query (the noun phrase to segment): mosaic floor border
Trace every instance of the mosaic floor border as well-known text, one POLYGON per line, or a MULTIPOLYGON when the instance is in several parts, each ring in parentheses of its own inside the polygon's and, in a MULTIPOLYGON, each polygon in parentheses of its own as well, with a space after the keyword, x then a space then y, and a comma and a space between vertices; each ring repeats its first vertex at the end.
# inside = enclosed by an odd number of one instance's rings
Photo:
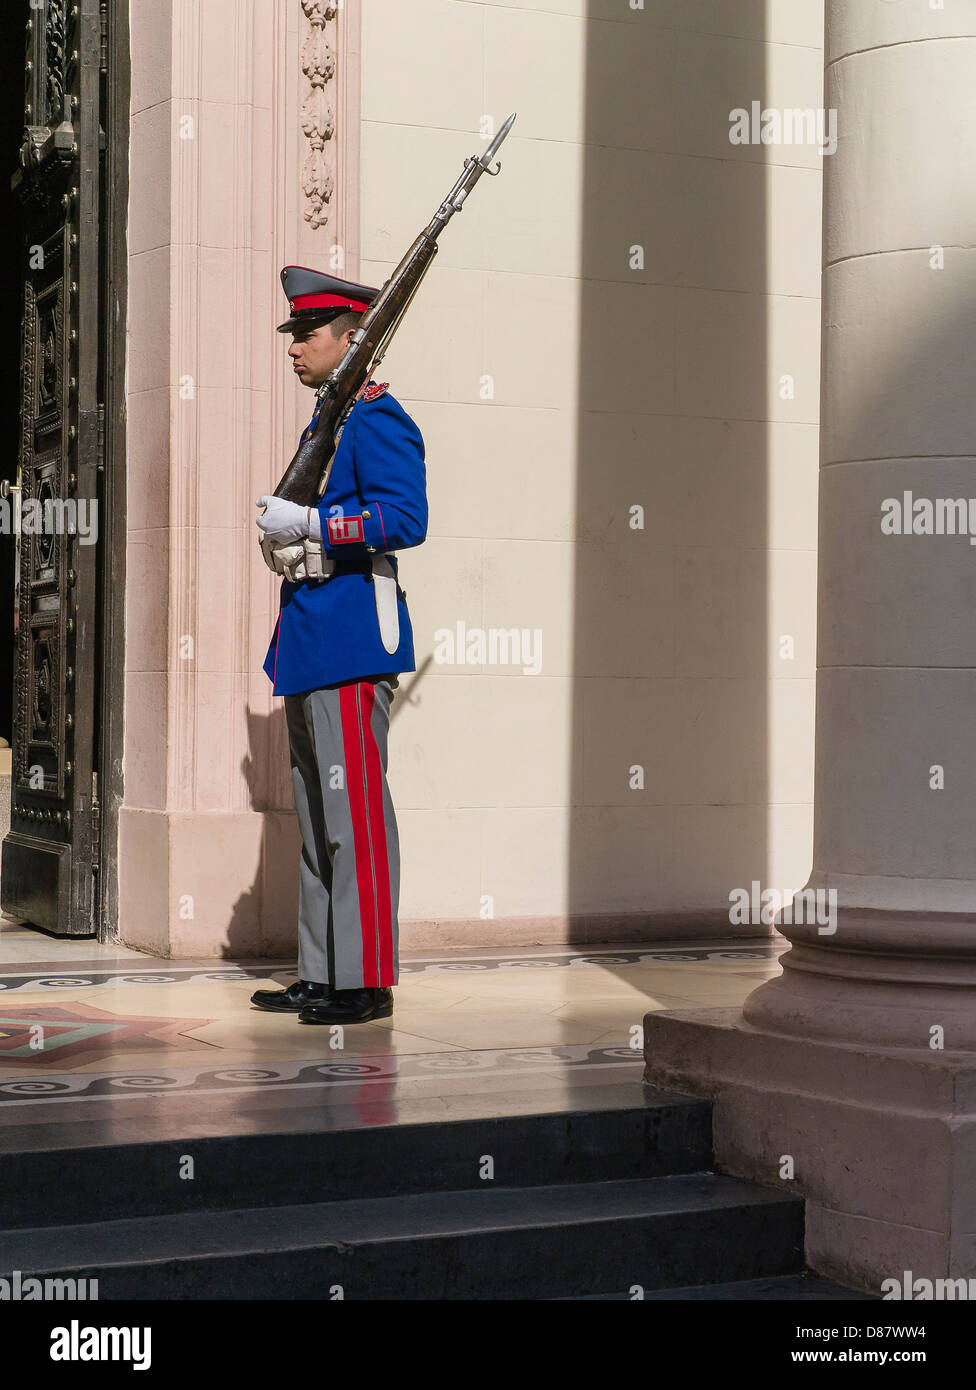
POLYGON ((274 1062, 255 1067, 206 1067, 187 1069, 156 1068, 140 1073, 111 1072, 51 1075, 44 1078, 0 1081, 0 1104, 44 1104, 165 1095, 180 1096, 324 1087, 412 1081, 482 1073, 547 1073, 552 1077, 586 1069, 628 1066, 643 1071, 643 1057, 631 1047, 597 1047, 581 1044, 555 1047, 379 1055, 353 1061, 303 1059, 292 1062, 274 1062))
MULTIPOLYGON (((549 952, 529 955, 509 953, 491 956, 445 957, 423 961, 404 960, 400 965, 400 978, 439 974, 469 974, 492 970, 605 968, 611 966, 640 966, 650 964, 705 964, 726 959, 738 962, 775 960, 785 950, 785 944, 722 947, 702 946, 605 951, 549 952)), ((196 965, 173 967, 136 967, 122 970, 117 966, 23 973, 23 966, 7 971, 0 968, 0 993, 39 990, 76 989, 129 985, 159 985, 265 979, 271 974, 296 975, 293 965, 271 963, 256 964, 196 965)))

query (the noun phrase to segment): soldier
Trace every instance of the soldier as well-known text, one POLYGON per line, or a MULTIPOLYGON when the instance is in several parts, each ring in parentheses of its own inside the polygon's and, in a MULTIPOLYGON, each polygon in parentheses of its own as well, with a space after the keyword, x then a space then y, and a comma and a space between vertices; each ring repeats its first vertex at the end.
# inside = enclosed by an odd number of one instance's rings
MULTIPOLYGON (((399 843, 394 809, 386 778, 390 709, 400 672, 416 670, 410 621, 392 552, 424 542, 428 518, 423 439, 415 423, 383 385, 365 385, 345 415, 324 494, 317 505, 307 508, 267 494, 258 499, 262 547, 283 573, 279 615, 263 668, 284 700, 297 811, 303 843, 299 872, 298 981, 284 990, 257 990, 251 1001, 263 1009, 297 1013, 303 1023, 346 1023, 390 1016, 398 970, 399 843)), ((379 291, 301 267, 288 266, 280 274, 292 315, 277 331, 291 333, 294 370, 304 385, 317 389, 344 357, 360 318, 379 291)), ((319 402, 301 441, 309 437, 317 421, 319 402)))

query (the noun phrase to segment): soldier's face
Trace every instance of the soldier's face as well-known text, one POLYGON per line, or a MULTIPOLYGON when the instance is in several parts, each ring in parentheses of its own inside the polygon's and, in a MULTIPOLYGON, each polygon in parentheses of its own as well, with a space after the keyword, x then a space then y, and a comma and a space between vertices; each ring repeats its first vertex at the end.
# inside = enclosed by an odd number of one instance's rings
POLYGON ((303 385, 316 388, 323 383, 342 359, 349 345, 354 330, 348 330, 337 339, 333 336, 330 325, 323 325, 314 329, 293 332, 288 354, 293 361, 295 373, 303 385))

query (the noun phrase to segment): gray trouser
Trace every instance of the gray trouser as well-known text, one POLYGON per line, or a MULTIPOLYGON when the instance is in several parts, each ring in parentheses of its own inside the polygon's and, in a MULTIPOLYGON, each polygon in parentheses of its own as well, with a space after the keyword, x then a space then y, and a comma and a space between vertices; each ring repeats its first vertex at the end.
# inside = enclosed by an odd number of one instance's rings
POLYGON ((388 729, 395 677, 351 682, 284 697, 296 804, 302 839, 299 894, 299 978, 343 989, 389 986, 398 982, 398 950, 399 842, 394 809, 386 778, 388 729))

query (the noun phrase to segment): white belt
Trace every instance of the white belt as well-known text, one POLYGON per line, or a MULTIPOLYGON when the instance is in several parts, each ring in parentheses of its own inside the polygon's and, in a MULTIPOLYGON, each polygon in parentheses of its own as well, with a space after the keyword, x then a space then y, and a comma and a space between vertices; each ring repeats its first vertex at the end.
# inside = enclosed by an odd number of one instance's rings
MULTIPOLYGON (((275 544, 270 536, 264 535, 259 542, 265 561, 270 568, 294 583, 307 579, 322 580, 330 578, 336 569, 335 557, 326 555, 324 543, 310 538, 288 545, 275 544)), ((397 579, 387 553, 381 552, 371 556, 375 604, 381 640, 386 651, 392 655, 399 648, 400 636, 397 579)))

